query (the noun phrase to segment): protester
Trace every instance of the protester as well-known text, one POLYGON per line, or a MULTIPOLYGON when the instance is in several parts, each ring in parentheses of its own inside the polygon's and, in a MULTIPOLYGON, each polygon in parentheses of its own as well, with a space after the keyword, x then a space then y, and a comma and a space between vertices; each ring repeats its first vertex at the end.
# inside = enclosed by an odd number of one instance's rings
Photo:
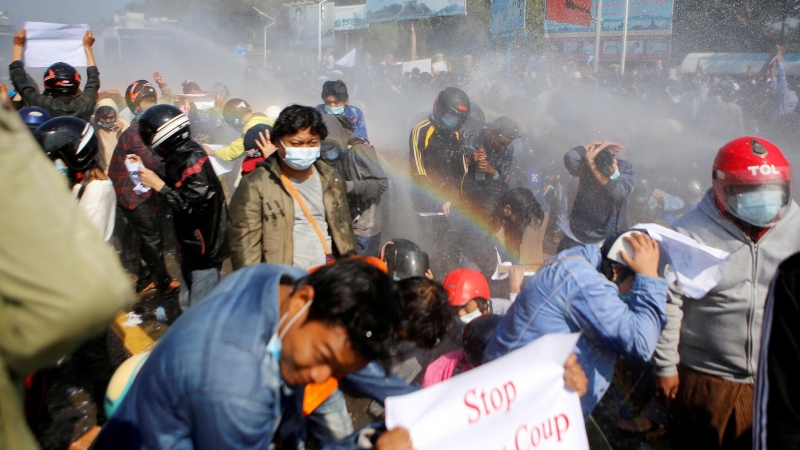
POLYGON ((736 448, 752 445, 753 386, 758 366, 760 342, 767 293, 779 263, 800 250, 800 218, 797 205, 790 197, 792 182, 792 167, 778 147, 766 140, 746 135, 725 144, 717 153, 712 170, 713 188, 708 190, 700 204, 675 222, 675 229, 701 243, 731 254, 718 284, 701 299, 687 298, 679 286, 672 285, 666 311, 669 320, 659 342, 656 354, 656 393, 663 401, 671 401, 670 435, 673 445, 700 445, 710 448, 736 448))
POLYGON ((384 261, 387 265, 388 273, 395 281, 413 277, 424 277, 431 280, 434 278, 430 269, 429 258, 428 254, 420 249, 416 244, 408 240, 395 238, 385 242, 380 253, 380 259, 384 261))
POLYGON ((144 263, 140 265, 136 287, 137 292, 158 288, 163 295, 177 294, 180 290, 180 282, 172 279, 166 267, 163 252, 163 240, 156 221, 156 198, 152 189, 143 190, 134 183, 127 165, 132 162, 130 155, 137 156, 144 166, 159 173, 164 173, 164 161, 152 152, 142 141, 139 132, 139 117, 149 108, 156 105, 157 99, 155 89, 145 80, 140 80, 131 84, 126 91, 125 97, 129 108, 137 117, 120 137, 109 165, 108 175, 114 185, 117 196, 117 205, 136 233, 141 237, 140 254, 144 263))
POLYGON ((330 114, 340 116, 344 116, 353 126, 353 133, 366 141, 369 141, 366 125, 363 113, 358 107, 351 105, 346 84, 340 80, 334 81, 326 81, 323 85, 321 96, 323 103, 314 107, 322 114, 330 114))
MULTIPOLYGON (((170 87, 166 83, 163 78, 158 72, 154 72, 153 77, 161 92, 161 95, 158 99, 157 104, 171 104, 175 101, 170 87)), ((127 106, 123 111, 118 114, 121 120, 127 123, 133 122, 136 116, 135 110, 127 106)))
POLYGON ((14 37, 14 46, 9 71, 9 75, 16 91, 28 106, 37 106, 47 110, 52 117, 68 116, 74 116, 88 122, 94 110, 100 85, 99 74, 92 47, 95 41, 92 31, 88 29, 83 39, 83 45, 87 61, 87 82, 81 94, 80 91, 81 76, 74 67, 62 62, 55 63, 48 68, 44 75, 44 93, 40 94, 37 88, 28 79, 22 60, 27 39, 25 30, 21 29, 14 37))
POLYGON ((111 181, 101 168, 98 142, 93 129, 85 121, 72 117, 67 116, 53 119, 40 126, 35 134, 37 140, 49 158, 53 160, 58 171, 67 177, 69 186, 92 224, 99 232, 102 238, 109 244, 113 243, 116 203, 116 195, 111 181))
POLYGON ((412 130, 410 138, 410 151, 411 173, 421 179, 420 184, 428 188, 439 198, 445 199, 444 203, 435 205, 431 200, 421 199, 418 208, 425 208, 431 211, 442 211, 449 215, 452 202, 459 200, 461 183, 467 169, 459 131, 470 113, 470 100, 465 92, 457 88, 449 87, 440 92, 435 102, 431 116, 417 124, 412 130))
POLYGON ((797 389, 793 383, 800 368, 800 353, 797 324, 800 319, 800 305, 798 305, 798 269, 800 261, 800 254, 796 254, 781 263, 772 282, 766 302, 763 319, 759 361, 754 399, 753 436, 752 448, 756 450, 773 449, 791 449, 800 446, 800 419, 795 412, 800 400, 797 389))
MULTIPOLYGON (((143 184, 157 192, 160 198, 171 206, 175 217, 175 233, 180 245, 182 286, 181 293, 181 307, 185 311, 204 297, 219 281, 222 262, 229 257, 227 224, 228 213, 222 186, 207 156, 200 145, 191 140, 191 131, 188 118, 176 107, 169 105, 157 105, 146 110, 140 118, 138 130, 143 143, 164 159, 164 179, 146 166, 139 168, 143 184)), ((142 159, 138 156, 130 156, 129 161, 142 164, 142 159)))
POLYGON ((242 135, 225 147, 216 150, 204 145, 204 149, 209 156, 214 156, 222 160, 231 161, 240 157, 245 153, 244 140, 244 136, 249 129, 256 125, 261 124, 273 126, 275 121, 260 113, 253 113, 252 109, 247 102, 239 98, 234 98, 226 102, 223 107, 222 115, 228 126, 242 135))
POLYGON ((457 269, 448 274, 443 281, 443 285, 448 295, 450 304, 460 321, 467 324, 481 316, 486 315, 490 313, 490 303, 489 305, 490 293, 489 286, 486 280, 480 272, 470 269, 457 269))
MULTIPOLYGON (((94 444, 95 449, 157 448, 179 446, 185 448, 267 448, 272 441, 278 423, 289 419, 285 404, 294 402, 306 384, 325 381, 332 376, 341 378, 366 366, 369 361, 386 359, 395 343, 395 333, 400 323, 401 309, 397 288, 387 276, 364 262, 345 259, 308 275, 300 269, 274 265, 259 265, 241 270, 228 277, 204 300, 173 325, 145 363, 123 401, 94 444)), ((283 126, 279 117, 277 131, 283 126)))
POLYGON ((97 138, 100 152, 100 158, 101 168, 107 173, 109 168, 112 156, 120 137, 130 124, 119 118, 118 108, 116 104, 113 100, 108 98, 98 101, 95 110, 91 123, 95 130, 95 134, 97 138))
POLYGON ((273 127, 266 124, 256 124, 244 134, 243 143, 245 151, 245 157, 242 163, 241 175, 244 176, 256 170, 257 165, 273 154, 278 148, 270 141, 270 137, 273 127))
MULTIPOLYGON (((0 316, 0 366, 0 448, 40 448, 26 422, 22 404, 23 381, 26 375, 52 365, 78 347, 81 342, 106 328, 116 313, 134 300, 126 276, 115 253, 102 239, 66 189, 65 179, 53 168, 53 163, 46 158, 28 129, 16 115, 0 102, 0 188, 9 195, 0 195, 0 228, 4 231, 0 240, 0 316)), ((0 93, 8 98, 4 88, 0 93)))
POLYGON ((306 269, 323 265, 330 259, 340 255, 346 255, 355 250, 356 246, 350 214, 346 208, 347 202, 344 183, 340 175, 328 164, 319 160, 321 143, 327 136, 328 132, 321 115, 313 108, 293 104, 282 111, 271 133, 271 141, 278 147, 277 156, 267 160, 242 181, 231 199, 229 228, 232 255, 231 260, 234 270, 261 262, 286 264, 306 269))
POLYGON ((643 233, 625 232, 610 236, 601 247, 591 244, 567 250, 551 260, 526 284, 500 324, 496 334, 484 353, 484 362, 492 361, 546 334, 557 333, 584 332, 576 347, 579 363, 587 374, 591 390, 580 400, 586 421, 609 387, 617 354, 645 360, 650 358, 666 321, 664 310, 667 292, 667 282, 663 278, 666 259, 656 242, 643 233))
POLYGON ((465 178, 463 189, 466 196, 482 197, 493 181, 506 182, 513 163, 514 152, 513 141, 519 137, 519 126, 511 118, 503 116, 495 120, 492 124, 481 129, 466 131, 462 137, 466 158, 469 168, 465 178))
POLYGON ((617 157, 622 148, 620 144, 604 141, 570 149, 564 156, 564 163, 570 175, 581 178, 569 218, 569 230, 574 238, 567 235, 560 242, 558 252, 577 245, 597 243, 609 235, 626 227, 625 222, 627 202, 636 182, 636 170, 633 164, 617 157))
POLYGON ((389 180, 384 172, 375 149, 366 141, 341 126, 339 121, 329 114, 323 114, 323 120, 328 131, 327 138, 321 142, 321 158, 331 164, 342 177, 345 182, 350 215, 353 219, 353 226, 358 254, 364 256, 379 256, 383 216, 381 206, 382 195, 389 188, 389 180))

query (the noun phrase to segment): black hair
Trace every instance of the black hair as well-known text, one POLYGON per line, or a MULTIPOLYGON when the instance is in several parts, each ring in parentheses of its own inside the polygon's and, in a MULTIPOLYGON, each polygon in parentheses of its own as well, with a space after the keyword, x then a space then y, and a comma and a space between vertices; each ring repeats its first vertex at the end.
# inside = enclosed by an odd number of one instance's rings
POLYGON ((520 215, 521 219, 519 225, 510 221, 505 221, 504 226, 504 231, 507 247, 515 257, 519 257, 519 253, 522 240, 524 233, 528 226, 532 226, 537 229, 543 223, 544 217, 544 211, 531 190, 526 188, 518 187, 510 190, 503 195, 497 204, 497 209, 495 219, 504 219, 504 207, 509 204, 512 214, 520 215))
POLYGON ((328 136, 328 131, 324 123, 321 115, 315 108, 294 104, 284 109, 280 114, 273 127, 270 139, 276 146, 284 137, 293 135, 306 128, 310 128, 312 134, 319 136, 320 140, 324 140, 328 136))
POLYGON ((613 173, 614 156, 608 148, 605 148, 598 153, 595 158, 595 164, 599 172, 609 178, 613 173))
POLYGON ((402 315, 403 319, 400 330, 408 340, 415 342, 419 347, 430 349, 440 341, 454 322, 455 316, 449 304, 449 298, 444 288, 438 283, 423 277, 409 277, 398 282, 400 292, 403 311, 402 315))
POLYGON ((346 85, 343 81, 339 80, 334 81, 326 81, 323 85, 321 97, 322 97, 323 101, 329 96, 334 96, 337 101, 346 101, 349 97, 346 85))
POLYGON ((354 350, 366 359, 382 361, 388 360, 392 351, 396 346, 396 334, 401 322, 401 300, 397 285, 384 273, 372 265, 359 260, 343 259, 333 264, 324 266, 298 282, 296 288, 307 285, 313 287, 315 292, 313 302, 309 309, 307 321, 316 320, 331 326, 341 326, 346 328, 350 342, 354 350))
POLYGON ((188 94, 189 92, 196 91, 201 91, 200 87, 199 86, 196 82, 190 81, 186 81, 182 83, 183 90, 182 88, 184 94, 188 94))

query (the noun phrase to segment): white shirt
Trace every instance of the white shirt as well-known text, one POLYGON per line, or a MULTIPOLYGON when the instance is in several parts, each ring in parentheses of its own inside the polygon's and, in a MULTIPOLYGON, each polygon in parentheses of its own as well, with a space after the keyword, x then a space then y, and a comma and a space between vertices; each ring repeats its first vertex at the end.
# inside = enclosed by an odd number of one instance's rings
MULTIPOLYGON (((115 222, 116 194, 111 180, 95 180, 87 184, 79 203, 92 224, 100 233, 104 240, 109 243, 113 243, 113 234, 115 222)), ((73 188, 73 193, 77 198, 82 185, 77 183, 73 188)))

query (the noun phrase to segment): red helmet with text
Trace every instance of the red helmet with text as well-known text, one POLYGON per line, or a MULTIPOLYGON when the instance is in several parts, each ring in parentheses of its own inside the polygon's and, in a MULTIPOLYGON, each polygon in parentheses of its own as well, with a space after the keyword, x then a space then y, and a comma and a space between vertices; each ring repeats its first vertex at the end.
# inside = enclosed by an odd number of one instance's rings
POLYGON ((744 136, 725 144, 718 152, 713 164, 712 176, 715 199, 720 210, 754 226, 767 227, 774 225, 782 216, 791 199, 792 169, 790 164, 778 147, 765 139, 751 136, 744 136))
POLYGON ((449 273, 444 280, 443 285, 448 295, 451 306, 463 306, 475 298, 490 299, 490 290, 485 277, 477 270, 465 268, 459 268, 449 273))

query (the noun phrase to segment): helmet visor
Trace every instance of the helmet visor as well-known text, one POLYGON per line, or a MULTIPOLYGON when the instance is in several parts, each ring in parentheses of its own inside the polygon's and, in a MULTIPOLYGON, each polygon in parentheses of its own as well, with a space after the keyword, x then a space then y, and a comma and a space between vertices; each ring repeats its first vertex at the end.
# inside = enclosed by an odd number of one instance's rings
POLYGON ((790 197, 789 183, 772 183, 774 184, 750 185, 735 185, 727 186, 724 190, 723 202, 727 211, 734 216, 745 222, 758 227, 768 227, 774 225, 783 215, 789 203, 790 197))

